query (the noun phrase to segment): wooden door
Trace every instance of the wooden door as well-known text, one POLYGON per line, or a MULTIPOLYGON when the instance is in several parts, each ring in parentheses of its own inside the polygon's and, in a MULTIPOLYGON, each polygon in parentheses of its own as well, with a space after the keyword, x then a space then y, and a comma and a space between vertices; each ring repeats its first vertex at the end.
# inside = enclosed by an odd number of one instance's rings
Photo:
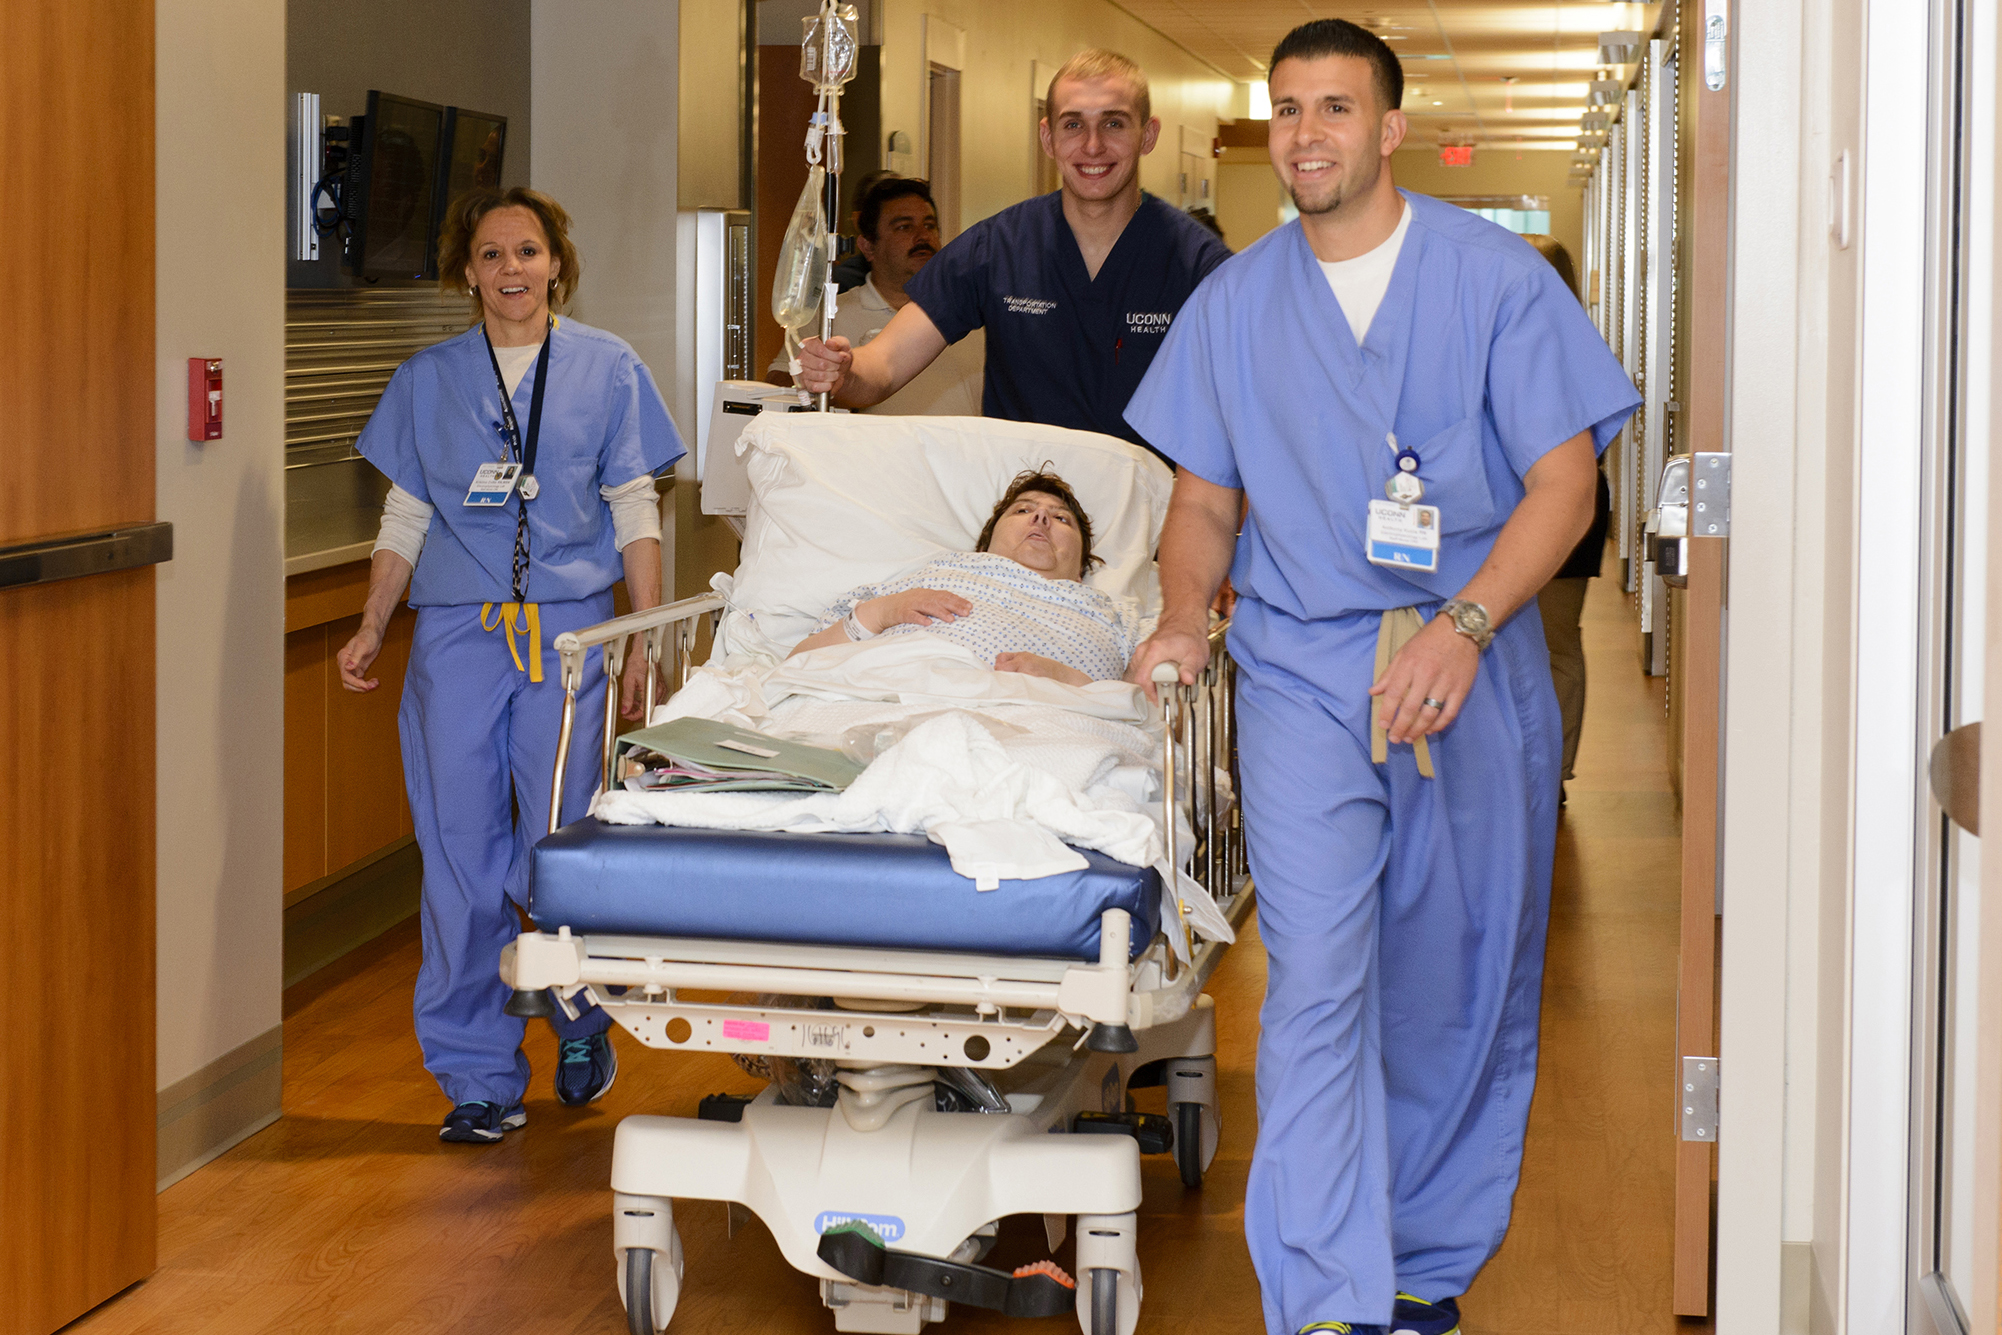
POLYGON ((11 296, 0 328, 0 830, 0 972, 6 1003, 0 1050, 0 1335, 45 1335, 148 1274, 155 1262, 154 601, 152 568, 165 536, 154 525, 153 7, 110 0, 10 0, 0 10, 0 208, 9 236, 11 296))
MULTIPOLYGON (((1688 583, 1677 628, 1683 637, 1681 663, 1682 845, 1677 1069, 1678 1107, 1683 1103, 1684 1057, 1716 1057, 1715 990, 1717 978, 1721 687, 1728 537, 1707 537, 1691 522, 1688 583)), ((1710 88, 1705 78, 1701 5, 1684 2, 1681 9, 1678 60, 1679 164, 1677 190, 1679 252, 1674 259, 1689 300, 1677 331, 1681 420, 1676 449, 1698 455, 1726 451, 1730 90, 1710 88)), ((1684 1135, 1677 1144, 1673 1311, 1679 1316, 1709 1314, 1714 1226, 1712 1187, 1715 1133, 1699 1139, 1684 1135)))

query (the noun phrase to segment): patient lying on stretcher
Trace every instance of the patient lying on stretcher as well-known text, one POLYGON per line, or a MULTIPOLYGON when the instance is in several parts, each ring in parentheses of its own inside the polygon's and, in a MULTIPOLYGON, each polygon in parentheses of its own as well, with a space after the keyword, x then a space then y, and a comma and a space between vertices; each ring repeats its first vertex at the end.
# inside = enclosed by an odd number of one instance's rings
POLYGON ((1052 472, 1030 471, 1017 476, 994 509, 972 552, 942 556, 895 580, 852 590, 830 608, 815 631, 791 650, 795 654, 857 640, 924 630, 990 659, 996 670, 1039 676, 1077 686, 1120 677, 1133 650, 1137 629, 1132 615, 1109 596, 1082 583, 1082 575, 1093 566, 1090 520, 1067 484, 1052 472))

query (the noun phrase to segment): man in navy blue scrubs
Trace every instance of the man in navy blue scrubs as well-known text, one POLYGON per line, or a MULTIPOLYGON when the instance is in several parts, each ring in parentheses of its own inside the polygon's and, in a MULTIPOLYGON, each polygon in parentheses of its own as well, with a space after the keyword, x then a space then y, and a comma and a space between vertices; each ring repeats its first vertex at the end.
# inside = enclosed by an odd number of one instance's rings
POLYGON ((1062 190, 1026 200, 976 224, 942 249, 905 287, 910 300, 877 337, 858 350, 842 338, 807 341, 801 353, 803 387, 851 408, 867 407, 893 394, 976 327, 987 330, 983 412, 987 416, 1104 432, 1146 445, 1123 412, 1185 300, 1230 252, 1215 235, 1174 207, 1140 191, 1139 159, 1154 148, 1159 132, 1143 70, 1116 53, 1088 49, 1069 60, 1051 81, 1040 141, 1061 169, 1062 190))

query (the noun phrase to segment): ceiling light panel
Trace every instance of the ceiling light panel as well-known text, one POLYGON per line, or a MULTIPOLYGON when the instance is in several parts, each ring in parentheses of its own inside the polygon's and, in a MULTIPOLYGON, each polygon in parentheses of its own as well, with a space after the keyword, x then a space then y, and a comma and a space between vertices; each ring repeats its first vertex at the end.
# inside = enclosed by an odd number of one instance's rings
POLYGON ((1118 7, 1234 80, 1263 84, 1271 50, 1295 25, 1314 17, 1340 16, 1360 23, 1391 42, 1407 74, 1406 113, 1430 134, 1463 132, 1489 146, 1569 150, 1580 137, 1594 74, 1604 69, 1620 87, 1607 109, 1616 112, 1631 64, 1612 65, 1600 46, 1601 33, 1653 33, 1660 10, 1657 4, 1516 3, 1511 0, 1436 0, 1437 10, 1427 4, 1396 3, 1357 8, 1348 0, 1338 7, 1329 0, 1111 0, 1118 7))

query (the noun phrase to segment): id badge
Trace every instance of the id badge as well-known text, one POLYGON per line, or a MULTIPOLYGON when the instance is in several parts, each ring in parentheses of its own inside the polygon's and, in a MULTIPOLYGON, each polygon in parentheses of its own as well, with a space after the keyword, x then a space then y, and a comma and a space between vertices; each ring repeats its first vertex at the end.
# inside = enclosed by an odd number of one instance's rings
POLYGON ((1366 536, 1366 557, 1372 563, 1387 567, 1426 573, 1436 573, 1439 547, 1439 511, 1437 507, 1424 505, 1401 505, 1391 500, 1376 500, 1369 503, 1366 536))
POLYGON ((500 506, 506 504, 515 489, 521 473, 521 464, 511 462, 503 463, 491 462, 480 465, 464 502, 465 506, 500 506))

